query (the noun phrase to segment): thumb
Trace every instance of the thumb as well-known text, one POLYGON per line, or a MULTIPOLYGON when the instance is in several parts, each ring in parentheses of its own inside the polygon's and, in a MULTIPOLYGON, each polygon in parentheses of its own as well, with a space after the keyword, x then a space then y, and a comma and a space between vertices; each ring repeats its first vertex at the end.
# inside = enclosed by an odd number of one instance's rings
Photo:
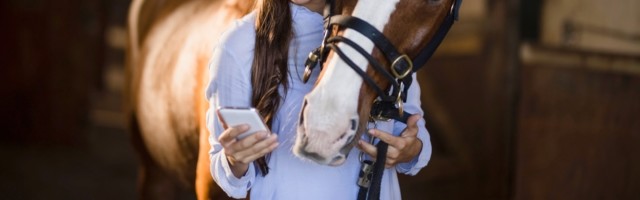
POLYGON ((407 125, 406 129, 403 133, 402 135, 405 136, 417 135, 418 129, 417 123, 422 117, 418 114, 414 114, 407 119, 407 125))

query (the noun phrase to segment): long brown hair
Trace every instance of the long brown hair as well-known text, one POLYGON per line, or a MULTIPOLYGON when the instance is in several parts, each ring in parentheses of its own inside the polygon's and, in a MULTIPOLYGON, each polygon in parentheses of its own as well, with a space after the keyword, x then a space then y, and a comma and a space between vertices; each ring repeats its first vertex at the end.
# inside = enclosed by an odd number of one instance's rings
MULTIPOLYGON (((278 89, 281 84, 286 92, 288 85, 288 68, 287 66, 289 43, 292 37, 292 19, 290 9, 289 0, 260 0, 257 2, 256 33, 254 55, 252 66, 251 78, 253 91, 252 92, 252 103, 259 111, 265 122, 270 129, 275 114, 279 107, 282 99, 278 89)), ((264 157, 257 160, 263 175, 268 174, 268 169, 264 157)))

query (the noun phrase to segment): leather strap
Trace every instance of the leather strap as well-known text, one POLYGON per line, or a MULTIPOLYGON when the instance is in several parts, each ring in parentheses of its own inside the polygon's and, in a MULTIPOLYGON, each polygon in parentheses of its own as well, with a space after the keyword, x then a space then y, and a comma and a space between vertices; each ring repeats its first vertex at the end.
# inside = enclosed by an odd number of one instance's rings
POLYGON ((424 49, 423 48, 413 61, 414 67, 412 72, 415 72, 425 65, 428 60, 430 59, 445 37, 454 23, 454 22, 458 20, 459 16, 458 16, 460 5, 461 7, 462 0, 456 0, 452 8, 452 11, 447 15, 434 36, 424 49))
MULTIPOLYGON (((391 63, 398 59, 403 54, 400 54, 391 42, 379 31, 374 27, 367 22, 358 18, 350 16, 344 15, 337 15, 331 17, 327 24, 329 28, 332 25, 339 25, 356 31, 360 33, 366 37, 375 44, 375 45, 385 56, 390 63, 391 63)), ((398 60, 401 62, 393 66, 398 73, 406 72, 410 65, 404 60, 398 60)))
MULTIPOLYGON (((343 60, 369 85, 378 93, 379 99, 372 107, 371 112, 371 116, 379 116, 384 118, 397 120, 406 124, 408 118, 411 114, 400 111, 396 104, 399 98, 406 103, 408 89, 412 82, 412 78, 411 73, 415 73, 419 69, 424 66, 444 39, 454 22, 458 19, 458 15, 462 0, 455 0, 450 11, 442 22, 434 36, 413 60, 408 60, 406 55, 400 54, 390 41, 379 31, 367 22, 358 18, 344 15, 333 15, 333 0, 327 0, 327 4, 324 11, 325 19, 325 33, 323 42, 321 47, 313 51, 305 64, 306 66, 304 82, 307 81, 311 70, 317 65, 322 65, 329 48, 335 52, 343 60), (340 36, 330 37, 330 26, 337 25, 357 31, 372 41, 375 45, 384 55, 391 65, 392 69, 395 73, 395 77, 390 74, 376 59, 353 41, 340 36), (344 53, 335 43, 343 43, 350 46, 367 59, 370 65, 387 79, 391 84, 391 94, 380 87, 373 80, 348 57, 344 53)), ((388 147, 387 143, 380 141, 376 146, 378 150, 373 170, 373 176, 369 187, 360 186, 360 190, 358 194, 358 199, 379 199, 382 176, 386 159, 386 154, 388 147)))

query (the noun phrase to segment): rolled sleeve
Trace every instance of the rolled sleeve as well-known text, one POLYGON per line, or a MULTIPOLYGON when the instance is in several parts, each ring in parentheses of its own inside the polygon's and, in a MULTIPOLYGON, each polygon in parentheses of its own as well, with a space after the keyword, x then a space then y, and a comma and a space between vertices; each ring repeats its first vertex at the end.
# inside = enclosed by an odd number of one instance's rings
POLYGON ((212 176, 216 183, 226 192, 228 196, 235 198, 245 198, 255 179, 256 173, 253 163, 250 164, 247 172, 240 178, 235 177, 232 172, 222 146, 218 140, 224 129, 220 122, 216 113, 217 108, 227 106, 242 107, 246 107, 250 106, 251 89, 250 78, 250 70, 251 66, 245 66, 243 61, 238 61, 234 55, 224 46, 220 46, 214 50, 213 55, 209 64, 211 75, 206 92, 206 97, 209 102, 209 108, 207 111, 207 127, 210 132, 209 142, 211 146, 210 155, 211 163, 210 168, 212 176))
POLYGON ((235 198, 246 198, 248 189, 250 189, 255 177, 255 169, 252 163, 249 166, 248 170, 245 175, 239 178, 234 176, 228 163, 228 161, 224 155, 224 150, 223 150, 216 154, 212 154, 211 158, 212 161, 211 168, 212 175, 217 184, 226 192, 228 196, 235 198))
MULTIPOLYGON (((432 151, 432 145, 431 147, 430 137, 425 125, 424 114, 423 110, 421 108, 420 92, 420 88, 415 72, 412 76, 414 81, 410 87, 407 94, 407 102, 403 105, 406 112, 414 114, 418 114, 423 117, 417 122, 418 130, 417 137, 422 143, 422 148, 418 156, 408 162, 404 163, 400 163, 396 166, 396 170, 401 173, 409 175, 416 175, 421 169, 427 165, 430 159, 432 151)), ((406 124, 396 121, 394 124, 394 133, 401 133, 406 128, 406 124)))

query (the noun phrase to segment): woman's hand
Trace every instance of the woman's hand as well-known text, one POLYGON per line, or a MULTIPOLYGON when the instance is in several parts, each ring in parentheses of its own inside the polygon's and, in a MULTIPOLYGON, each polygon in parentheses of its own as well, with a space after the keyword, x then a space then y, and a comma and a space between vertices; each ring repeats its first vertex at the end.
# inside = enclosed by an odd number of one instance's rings
POLYGON ((224 149, 224 153, 228 161, 234 175, 238 178, 242 177, 247 172, 249 164, 255 160, 274 150, 278 145, 277 138, 277 134, 270 134, 266 131, 260 131, 253 134, 240 140, 236 139, 237 136, 249 130, 249 125, 240 125, 234 127, 228 128, 220 135, 219 140, 224 149))
MULTIPOLYGON (((369 130, 369 134, 389 144, 389 147, 387 153, 385 167, 390 168, 399 163, 409 162, 419 154, 422 148, 422 141, 417 138, 418 129, 417 122, 421 117, 420 115, 412 115, 407 121, 407 127, 399 137, 394 136, 391 134, 375 129, 369 130)), ((377 148, 373 145, 365 141, 361 140, 358 143, 358 148, 374 158, 377 156, 377 148)))

